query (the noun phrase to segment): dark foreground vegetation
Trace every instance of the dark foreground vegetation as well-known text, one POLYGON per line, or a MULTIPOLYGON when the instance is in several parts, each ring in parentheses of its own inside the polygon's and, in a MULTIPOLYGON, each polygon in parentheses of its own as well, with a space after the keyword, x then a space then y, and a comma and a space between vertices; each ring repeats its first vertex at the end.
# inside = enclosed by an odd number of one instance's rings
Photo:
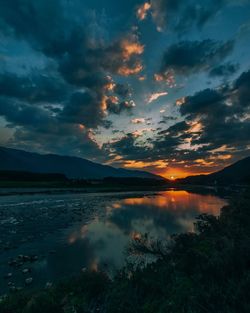
POLYGON ((222 209, 220 217, 205 215, 199 216, 195 224, 196 233, 190 233, 173 236, 171 240, 167 242, 154 241, 146 236, 138 238, 131 244, 129 251, 139 257, 146 254, 152 254, 158 258, 156 262, 143 267, 131 264, 118 273, 115 279, 111 280, 105 273, 95 272, 84 272, 78 277, 43 290, 29 293, 16 292, 1 301, 0 308, 0 313, 71 313, 100 312, 115 313, 119 312, 128 313, 244 313, 250 313, 250 209, 248 196, 241 199, 222 209))

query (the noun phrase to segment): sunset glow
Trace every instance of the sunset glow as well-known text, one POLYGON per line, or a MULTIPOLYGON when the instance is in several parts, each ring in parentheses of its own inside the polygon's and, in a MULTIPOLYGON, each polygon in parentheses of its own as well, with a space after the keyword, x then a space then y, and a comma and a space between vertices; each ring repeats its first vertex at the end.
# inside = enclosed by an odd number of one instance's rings
POLYGON ((0 268, 0 312, 9 313, 143 313, 250 313, 250 186, 250 0, 0 0, 0 268))
POLYGON ((0 98, 0 146, 33 152, 75 156, 117 168, 146 171, 173 180, 191 175, 207 174, 223 169, 250 154, 249 134, 250 114, 250 66, 249 25, 248 14, 250 6, 248 1, 208 1, 202 6, 198 0, 178 1, 155 0, 149 1, 96 1, 76 1, 19 0, 5 2, 0 11, 1 36, 3 44, 0 54, 1 71, 0 76, 1 93, 0 98))

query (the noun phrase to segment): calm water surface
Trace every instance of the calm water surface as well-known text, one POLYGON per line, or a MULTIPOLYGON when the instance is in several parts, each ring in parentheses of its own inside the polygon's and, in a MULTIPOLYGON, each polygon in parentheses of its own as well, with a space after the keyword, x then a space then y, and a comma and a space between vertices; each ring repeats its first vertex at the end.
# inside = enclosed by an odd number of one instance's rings
POLYGON ((193 231, 193 223, 196 216, 202 213, 219 214, 221 208, 228 202, 218 196, 193 193, 182 190, 169 190, 162 192, 137 192, 93 194, 43 195, 29 195, 0 197, 0 294, 8 291, 11 285, 18 287, 31 288, 45 286, 47 282, 54 282, 68 276, 78 273, 84 268, 89 268, 95 270, 101 269, 111 272, 119 268, 124 264, 126 257, 125 251, 129 242, 135 235, 147 233, 154 237, 166 239, 173 233, 193 231), (23 259, 18 255, 36 256, 38 260, 31 262, 23 259), (31 286, 25 287, 25 279, 30 277, 34 278, 31 286), (17 264, 13 267, 10 262, 14 260, 17 264), (28 269, 30 273, 23 273, 23 269, 28 269), (11 273, 8 278, 4 277, 7 273, 11 273))

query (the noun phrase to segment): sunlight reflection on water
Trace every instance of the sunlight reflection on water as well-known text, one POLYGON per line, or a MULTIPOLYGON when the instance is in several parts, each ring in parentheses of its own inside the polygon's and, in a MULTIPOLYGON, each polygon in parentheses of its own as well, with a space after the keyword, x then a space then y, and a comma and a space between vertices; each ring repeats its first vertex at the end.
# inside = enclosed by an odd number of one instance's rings
MULTIPOLYGON (((34 280, 32 287, 43 286, 49 281, 55 281, 79 272, 84 268, 94 270, 100 269, 111 272, 123 266, 126 258, 126 248, 131 239, 146 233, 153 237, 164 239, 168 239, 171 234, 193 231, 193 223, 199 214, 206 213, 218 215, 222 206, 227 205, 227 201, 214 195, 193 193, 182 190, 170 190, 162 192, 103 194, 61 195, 43 195, 19 197, 11 197, 4 199, 0 199, 0 214, 2 214, 2 226, 0 222, 0 230, 4 231, 5 241, 16 242, 20 239, 20 244, 14 250, 0 251, 0 272, 1 276, 13 270, 13 282, 19 286, 23 286, 24 277, 22 273, 23 266, 29 266, 34 280), (8 262, 11 258, 15 258, 20 254, 33 254, 39 255, 38 261, 33 264, 24 265, 20 268, 12 269, 8 268, 8 262), (16 224, 11 222, 16 219, 16 224)), ((8 281, 2 280, 0 284, 0 290, 6 290, 8 281)))
POLYGON ((124 259, 124 250, 131 239, 146 233, 153 237, 165 239, 171 235, 177 233, 189 232, 194 230, 193 224, 197 215, 204 213, 218 215, 221 209, 227 202, 222 199, 212 195, 203 195, 192 193, 182 190, 169 190, 155 195, 140 197, 130 197, 107 204, 103 218, 96 217, 90 224, 81 226, 78 230, 74 230, 69 236, 68 243, 74 245, 77 240, 88 241, 94 255, 96 256, 95 261, 99 259, 99 263, 104 263, 115 268, 122 266, 124 259))

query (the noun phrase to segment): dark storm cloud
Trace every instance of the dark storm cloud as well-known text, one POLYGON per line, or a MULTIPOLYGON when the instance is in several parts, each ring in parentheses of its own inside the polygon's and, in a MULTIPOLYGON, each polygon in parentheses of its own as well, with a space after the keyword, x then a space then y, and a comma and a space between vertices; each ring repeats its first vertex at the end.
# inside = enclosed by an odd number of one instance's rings
POLYGON ((34 45, 38 49, 44 49, 47 45, 51 45, 54 38, 58 38, 57 42, 59 42, 64 34, 58 32, 58 28, 62 29, 63 25, 65 22, 65 18, 62 13, 63 12, 62 1, 58 0, 49 1, 12 0, 14 1, 3 1, 1 4, 1 23, 6 26, 1 31, 9 34, 14 33, 17 37, 26 39, 34 45))
POLYGON ((99 93, 103 93, 106 86, 109 82, 107 72, 126 76, 136 74, 141 68, 139 56, 143 51, 143 47, 138 41, 136 34, 127 34, 109 43, 99 42, 94 42, 85 32, 84 22, 79 18, 79 12, 75 12, 75 16, 71 16, 67 11, 67 2, 58 0, 48 2, 46 1, 16 0, 4 3, 1 13, 2 20, 6 25, 6 29, 11 29, 14 34, 18 37, 24 39, 32 45, 34 49, 41 51, 46 56, 53 59, 57 63, 59 72, 68 83, 78 87, 85 87, 90 89, 99 93))
POLYGON ((179 32, 187 31, 190 28, 194 26, 200 28, 204 26, 210 19, 216 15, 225 4, 230 1, 224 0, 205 0, 201 2, 197 0, 151 0, 151 4, 152 14, 154 20, 159 30, 165 29, 169 29, 179 32))
POLYGON ((74 85, 79 86, 84 86, 88 88, 102 88, 108 83, 107 73, 118 74, 124 76, 134 75, 140 72, 142 68, 141 62, 139 56, 143 51, 143 46, 141 46, 136 35, 132 34, 129 34, 109 44, 105 45, 98 43, 93 44, 90 39, 86 39, 85 34, 80 32, 81 33, 76 33, 70 41, 65 43, 68 48, 67 55, 57 55, 58 59, 59 69, 65 80, 74 85))
MULTIPOLYGON (((123 82, 130 76, 137 75, 143 70, 148 57, 158 55, 160 51, 149 51, 150 45, 157 50, 164 39, 162 34, 152 40, 152 31, 147 33, 145 42, 146 56, 143 63, 142 58, 144 47, 139 38, 145 38, 142 27, 138 30, 130 28, 128 32, 123 32, 130 24, 131 20, 121 26, 119 14, 129 16, 133 7, 138 8, 138 1, 131 0, 123 3, 111 3, 97 1, 39 0, 14 0, 0 2, 0 35, 15 48, 6 46, 6 53, 10 52, 9 62, 23 62, 15 59, 20 55, 15 51, 25 43, 28 53, 20 57, 28 59, 38 53, 43 60, 44 70, 33 68, 29 71, 20 65, 16 75, 12 72, 15 65, 9 67, 7 72, 0 71, 0 114, 15 131, 10 144, 29 149, 35 147, 40 150, 87 156, 97 156, 101 158, 110 153, 127 160, 153 161, 158 160, 184 160, 188 165, 195 164, 194 159, 210 158, 212 150, 227 145, 234 154, 245 150, 249 141, 249 132, 250 72, 243 73, 234 83, 214 89, 206 89, 196 93, 190 91, 183 104, 178 107, 180 116, 163 116, 160 122, 162 129, 152 130, 146 135, 139 132, 131 133, 131 124, 126 125, 127 130, 119 133, 121 137, 104 144, 103 148, 96 143, 93 135, 98 134, 101 142, 106 140, 106 132, 102 135, 103 128, 112 130, 112 123, 109 118, 120 121, 114 114, 130 113, 135 105, 133 97, 134 91, 141 110, 140 100, 149 87, 149 78, 139 82, 135 79, 128 84, 123 82), (94 16, 103 4, 108 4, 106 10, 114 13, 105 19, 110 20, 111 16, 120 21, 120 28, 109 29, 105 36, 92 33, 97 32, 105 33, 97 17, 91 28, 86 17, 91 6, 94 16), (128 12, 119 12, 121 7, 127 8, 128 12)), ((227 58, 234 48, 234 41, 203 40, 207 35, 226 40, 230 34, 225 30, 220 34, 213 36, 213 27, 209 28, 207 33, 197 33, 196 28, 201 30, 230 0, 177 0, 151 0, 146 13, 152 16, 159 29, 170 30, 169 47, 163 56, 158 77, 159 81, 168 80, 171 87, 175 87, 174 74, 188 76, 205 72, 211 77, 227 78, 236 73, 238 66, 228 62, 227 58), (191 41, 191 38, 201 38, 200 41, 191 41)), ((141 74, 145 79, 151 72, 154 61, 150 61, 148 71, 141 74)), ((150 126, 151 120, 146 119, 147 108, 144 113, 138 112, 138 116, 145 116, 145 124, 150 126)), ((169 102, 174 94, 169 91, 169 102)), ((193 89, 201 88, 200 82, 193 89)), ((239 54, 238 48, 235 52, 236 59, 239 54)), ((154 125, 156 120, 154 115, 153 121, 154 125)), ((150 23, 143 25, 149 27, 150 23)), ((232 62, 238 61, 232 58, 232 62)))
POLYGON ((127 133, 121 138, 113 142, 111 142, 104 144, 103 149, 110 153, 121 156, 124 160, 141 160, 150 159, 150 155, 151 151, 148 147, 141 145, 138 144, 138 138, 132 133, 127 133))
POLYGON ((167 124, 168 122, 176 120, 177 118, 173 116, 163 116, 160 122, 158 123, 161 124, 167 124))
POLYGON ((209 76, 214 77, 228 77, 232 75, 237 72, 238 68, 239 70, 239 65, 237 64, 233 64, 229 62, 227 63, 216 66, 210 70, 209 75, 209 76))
POLYGON ((215 109, 218 104, 221 101, 225 98, 223 93, 219 91, 211 89, 206 89, 196 93, 195 95, 186 97, 185 99, 185 103, 181 106, 180 111, 183 115, 187 114, 192 115, 201 114, 208 113, 206 114, 211 114, 213 109, 215 109))
POLYGON ((175 136, 179 133, 182 133, 188 130, 189 128, 188 123, 187 125, 186 121, 182 121, 177 123, 172 126, 170 126, 167 130, 168 133, 174 136, 175 136))
POLYGON ((70 100, 65 106, 62 112, 61 118, 66 121, 75 124, 83 124, 87 127, 95 127, 100 124, 104 116, 103 117, 104 112, 101 106, 102 102, 101 94, 98 98, 98 94, 94 93, 86 92, 77 92, 72 95, 70 100))
POLYGON ((13 73, 2 72, 4 73, 0 73, 0 93, 2 96, 11 97, 17 98, 17 99, 31 103, 42 102, 57 102, 65 100, 69 91, 68 87, 60 77, 52 77, 48 75, 37 73, 38 72, 31 73, 27 76, 19 76, 13 73))
POLYGON ((152 141, 154 151, 159 155, 157 156, 161 159, 170 158, 177 158, 175 157, 179 154, 178 147, 190 136, 186 133, 190 128, 190 126, 184 121, 180 122, 178 122, 164 130, 159 131, 156 138, 152 141))
POLYGON ((238 149, 247 149, 250 139, 250 122, 249 118, 250 108, 250 94, 249 90, 250 84, 250 71, 244 73, 230 86, 215 90, 211 89, 207 89, 197 93, 193 96, 187 97, 181 107, 180 112, 192 121, 199 120, 203 127, 199 137, 195 138, 192 142, 194 144, 206 144, 210 146, 210 149, 216 149, 223 145, 227 145, 236 150, 238 149))
POLYGON ((193 117, 197 116, 210 117, 215 119, 218 118, 230 117, 234 118, 236 114, 241 115, 247 113, 249 109, 250 103, 250 70, 242 73, 235 81, 231 86, 224 86, 215 90, 216 89, 206 89, 196 93, 195 95, 186 97, 184 102, 179 111, 184 115, 193 117), (219 110, 221 114, 219 116, 214 113, 219 110))
POLYGON ((10 146, 29 150, 32 149, 43 152, 50 152, 66 154, 70 151, 72 155, 80 155, 84 154, 87 157, 97 155, 102 156, 102 152, 96 143, 91 139, 90 132, 86 129, 81 129, 78 125, 70 124, 64 122, 56 116, 51 116, 50 112, 39 106, 35 106, 28 104, 11 100, 8 98, 0 97, 0 115, 4 116, 10 127, 17 127, 15 132, 9 143, 10 146))
POLYGON ((135 105, 133 101, 132 100, 128 101, 124 101, 117 103, 115 103, 111 101, 108 98, 107 103, 107 107, 108 111, 115 114, 119 114, 123 111, 131 112, 132 109, 135 105))
MULTIPOLYGON (((140 56, 144 49, 135 33, 129 32, 107 42, 102 39, 98 40, 90 36, 86 29, 86 21, 84 21, 84 12, 80 12, 78 4, 62 0, 45 1, 41 0, 14 0, 1 3, 0 23, 2 27, 0 32, 3 37, 27 42, 33 49, 39 51, 52 66, 47 72, 48 76, 38 73, 35 68, 30 72, 24 71, 22 76, 11 73, 0 72, 0 90, 1 94, 0 113, 12 127, 17 127, 12 144, 20 140, 23 146, 32 142, 37 146, 37 138, 43 142, 45 149, 53 147, 52 141, 61 152, 60 145, 65 145, 69 150, 82 151, 82 143, 92 151, 100 150, 90 135, 83 135, 88 133, 88 128, 96 128, 100 126, 108 129, 113 125, 106 119, 108 112, 119 114, 125 110, 131 110, 134 104, 131 98, 131 92, 128 86, 114 83, 110 75, 119 75, 124 76, 135 75, 141 71, 142 67, 140 56), (110 99, 117 94, 119 102, 110 104, 110 99), (54 129, 61 130, 54 133, 54 129)), ((83 155, 88 155, 87 148, 83 155)))
POLYGON ((51 120, 47 112, 41 108, 39 107, 20 102, 11 100, 11 99, 4 97, 0 97, 0 115, 4 116, 9 123, 13 126, 18 125, 25 126, 34 124, 37 128, 38 127, 42 125, 47 125, 47 122, 51 120))
POLYGON ((127 84, 116 84, 114 88, 114 92, 118 95, 124 98, 131 96, 132 92, 130 86, 127 84))
POLYGON ((208 69, 212 66, 216 64, 226 58, 232 51, 235 43, 231 41, 224 42, 207 39, 200 41, 182 41, 169 47, 163 56, 160 74, 164 76, 168 72, 172 70, 177 74, 185 75, 199 72, 208 69))
POLYGON ((139 137, 132 133, 128 133, 118 140, 115 141, 104 146, 105 149, 120 156, 125 160, 144 161, 156 161, 160 159, 165 159, 172 156, 176 156, 176 149, 183 141, 187 136, 184 132, 190 128, 184 121, 175 124, 175 125, 163 131, 159 131, 156 138, 151 137, 147 139, 147 142, 150 143, 150 147, 144 144, 140 144, 140 137, 139 137))
POLYGON ((147 147, 138 145, 138 138, 132 134, 128 134, 108 146, 111 151, 121 156, 126 160, 134 160, 149 161, 164 160, 178 164, 178 160, 182 160, 179 166, 195 167, 198 171, 200 166, 209 171, 209 167, 217 156, 222 157, 216 163, 225 166, 228 157, 235 158, 249 155, 250 129, 250 122, 249 118, 250 112, 250 71, 241 74, 239 78, 232 84, 215 89, 205 89, 191 96, 186 97, 180 108, 180 112, 185 120, 177 123, 163 130, 159 128, 156 135, 147 141, 151 144, 147 147))
POLYGON ((93 156, 98 155, 101 160, 102 152, 96 143, 96 142, 91 139, 89 132, 83 131, 74 125, 70 125, 61 123, 50 127, 46 130, 37 129, 33 127, 18 128, 13 137, 9 143, 10 146, 27 150, 34 149, 32 150, 43 152, 57 153, 65 155, 84 156, 88 158, 93 158, 93 156))
POLYGON ((235 93, 233 97, 233 100, 237 101, 238 105, 239 105, 245 108, 249 108, 250 104, 250 70, 246 72, 244 72, 242 73, 239 78, 235 81, 234 86, 235 93))
POLYGON ((106 101, 107 109, 110 113, 116 114, 120 114, 121 112, 125 111, 130 114, 132 110, 135 106, 135 104, 131 97, 132 96, 132 92, 130 86, 127 84, 123 84, 119 83, 114 85, 113 89, 114 95, 109 96, 106 101))

